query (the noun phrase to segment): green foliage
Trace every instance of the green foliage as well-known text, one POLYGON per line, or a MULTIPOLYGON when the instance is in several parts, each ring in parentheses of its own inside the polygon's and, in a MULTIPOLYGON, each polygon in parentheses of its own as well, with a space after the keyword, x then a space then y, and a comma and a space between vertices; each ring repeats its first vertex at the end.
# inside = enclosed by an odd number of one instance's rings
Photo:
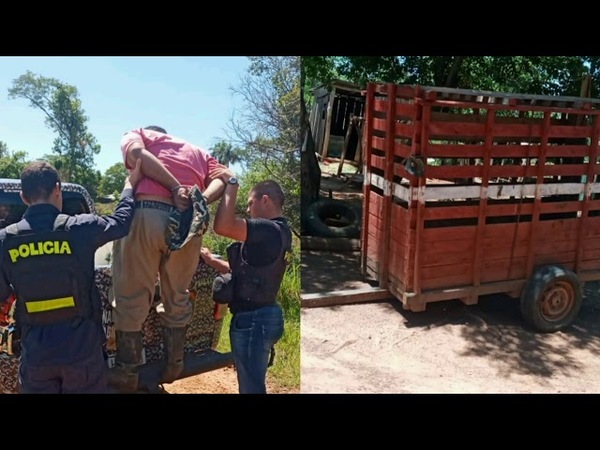
MULTIPOLYGON (((301 139, 300 114, 300 57, 293 56, 275 57, 250 57, 251 62, 247 75, 242 78, 240 86, 232 90, 244 99, 244 107, 237 117, 230 124, 236 143, 241 150, 240 158, 245 170, 244 186, 266 179, 273 179, 282 185, 286 195, 285 213, 294 228, 299 230, 300 156, 301 139)), ((247 198, 247 192, 242 189, 239 194, 239 198, 247 198)))
POLYGON ((114 201, 116 202, 106 203, 95 203, 95 205, 96 211, 98 215, 109 215, 113 214, 115 210, 118 203, 118 201, 114 201))
POLYGON ((286 320, 293 321, 300 321, 300 307, 301 301, 300 297, 301 285, 300 254, 300 242, 298 238, 294 238, 288 266, 279 293, 279 301, 282 306, 286 320))
MULTIPOLYGON (((356 83, 363 86, 370 81, 440 86, 530 94, 579 96, 583 74, 590 73, 593 78, 593 87, 600 83, 600 58, 588 56, 380 56, 363 57, 359 56, 304 56, 302 60, 302 67, 305 72, 306 86, 315 87, 322 84, 327 86, 333 79, 340 79, 356 83)), ((597 87, 593 88, 592 96, 598 96, 597 87)))
POLYGON ((285 194, 285 201, 283 207, 283 214, 288 219, 291 226, 295 231, 300 229, 300 192, 301 187, 299 177, 299 170, 294 178, 289 177, 287 172, 289 167, 279 165, 277 162, 266 159, 252 162, 245 173, 242 175, 240 189, 238 193, 238 208, 243 208, 244 213, 250 188, 255 184, 266 179, 272 179, 279 182, 285 194))
POLYGON ((123 162, 119 162, 109 167, 101 178, 98 190, 100 195, 108 195, 112 194, 116 196, 119 196, 123 188, 125 180, 128 176, 128 172, 123 162))
POLYGON ((209 150, 212 156, 214 157, 222 164, 229 167, 232 164, 239 163, 242 159, 242 155, 243 151, 237 147, 233 147, 232 144, 225 141, 220 141, 212 147, 209 150))
POLYGON ((22 171, 27 162, 27 153, 23 151, 15 151, 13 152, 9 151, 7 146, 4 142, 0 141, 0 178, 6 178, 19 179, 22 171))
POLYGON ((230 238, 218 235, 214 232, 211 226, 207 232, 203 237, 203 246, 207 247, 213 254, 219 255, 222 259, 227 260, 226 251, 226 247, 234 241, 230 238))
POLYGON ((31 106, 39 109, 46 115, 45 122, 46 126, 57 133, 52 150, 54 154, 58 157, 55 161, 61 160, 60 170, 62 181, 83 184, 89 191, 94 198, 100 175, 94 168, 94 156, 100 152, 100 147, 95 138, 88 130, 86 125, 88 118, 82 108, 77 88, 61 82, 57 79, 44 77, 28 72, 14 80, 12 87, 8 90, 10 99, 22 98, 29 100, 31 106))

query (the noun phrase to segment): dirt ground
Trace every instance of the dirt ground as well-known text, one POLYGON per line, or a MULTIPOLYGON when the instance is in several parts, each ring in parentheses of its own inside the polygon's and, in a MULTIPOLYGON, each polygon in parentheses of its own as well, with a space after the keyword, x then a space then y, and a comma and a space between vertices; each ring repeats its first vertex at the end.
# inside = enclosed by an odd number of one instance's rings
POLYGON ((584 304, 578 319, 569 330, 550 334, 541 334, 525 328, 520 315, 518 301, 499 295, 481 298, 477 305, 467 306, 458 301, 446 301, 429 304, 425 312, 415 313, 403 310, 398 300, 302 309, 302 358, 301 389, 302 393, 600 393, 600 312, 599 283, 586 285, 584 304))
MULTIPOLYGON (((238 394, 238 386, 235 369, 231 366, 191 377, 185 378, 163 386, 165 393, 172 394, 238 394)), ((287 394, 298 393, 298 391, 291 390, 288 388, 278 386, 271 381, 268 377, 267 380, 267 393, 272 394, 287 394)))
MULTIPOLYGON (((163 387, 167 393, 172 394, 238 394, 238 386, 235 369, 232 367, 226 367, 221 369, 216 370, 195 376, 182 379, 170 384, 165 384, 163 387)), ((267 392, 273 394, 294 393, 287 389, 279 387, 267 380, 267 392)))
MULTIPOLYGON (((215 370, 191 377, 178 380, 173 383, 163 385, 164 393, 169 394, 238 394, 238 387, 236 373, 234 367, 223 367, 225 368, 215 370)), ((298 394, 300 391, 279 386, 272 381, 267 374, 267 394, 298 394)))
MULTIPOLYGON (((308 308, 302 308, 302 358, 301 393, 600 393, 600 282, 590 282, 585 285, 583 306, 578 318, 568 330, 549 334, 539 333, 526 327, 520 314, 519 301, 503 295, 480 296, 478 304, 467 306, 457 300, 429 303, 425 312, 406 312, 399 301, 395 299, 366 303, 308 308)), ((358 253, 333 253, 303 250, 302 263, 302 294, 339 289, 357 289, 373 286, 374 282, 361 278, 358 253)), ((325 190, 339 180, 325 179, 325 190)))

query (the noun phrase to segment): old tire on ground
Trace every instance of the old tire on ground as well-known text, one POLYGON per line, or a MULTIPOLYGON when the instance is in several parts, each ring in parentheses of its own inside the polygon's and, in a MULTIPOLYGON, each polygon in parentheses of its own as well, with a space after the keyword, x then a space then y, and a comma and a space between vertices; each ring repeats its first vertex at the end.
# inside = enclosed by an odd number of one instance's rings
POLYGON ((575 319, 579 313, 583 300, 583 288, 576 275, 571 271, 556 265, 548 265, 536 269, 524 288, 521 296, 520 305, 522 315, 526 322, 537 330, 543 332, 556 332, 569 326, 575 319))
POLYGON ((315 236, 326 237, 351 238, 358 238, 360 234, 361 213, 359 209, 348 203, 341 200, 333 199, 321 199, 310 204, 307 210, 306 225, 310 233, 315 236))

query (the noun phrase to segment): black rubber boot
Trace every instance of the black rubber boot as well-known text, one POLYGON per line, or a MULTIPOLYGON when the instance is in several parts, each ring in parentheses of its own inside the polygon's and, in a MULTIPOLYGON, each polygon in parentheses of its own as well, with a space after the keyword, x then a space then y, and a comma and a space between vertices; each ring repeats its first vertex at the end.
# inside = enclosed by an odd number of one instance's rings
POLYGON ((163 340, 166 359, 166 364, 161 375, 161 383, 171 383, 177 380, 183 371, 184 365, 184 349, 186 329, 185 327, 172 328, 173 327, 163 327, 163 340))
POLYGON ((139 378, 137 370, 139 366, 143 364, 142 351, 143 353, 142 332, 132 332, 116 331, 116 351, 115 366, 108 371, 108 384, 122 393, 135 393, 138 389, 139 378))

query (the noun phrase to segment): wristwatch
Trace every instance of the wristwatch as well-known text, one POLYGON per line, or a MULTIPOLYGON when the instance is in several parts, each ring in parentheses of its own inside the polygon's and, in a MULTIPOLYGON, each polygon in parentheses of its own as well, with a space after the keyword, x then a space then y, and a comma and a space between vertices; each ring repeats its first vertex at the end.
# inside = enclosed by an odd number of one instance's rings
POLYGON ((228 180, 228 184, 234 185, 238 185, 238 179, 236 177, 232 177, 228 180))

